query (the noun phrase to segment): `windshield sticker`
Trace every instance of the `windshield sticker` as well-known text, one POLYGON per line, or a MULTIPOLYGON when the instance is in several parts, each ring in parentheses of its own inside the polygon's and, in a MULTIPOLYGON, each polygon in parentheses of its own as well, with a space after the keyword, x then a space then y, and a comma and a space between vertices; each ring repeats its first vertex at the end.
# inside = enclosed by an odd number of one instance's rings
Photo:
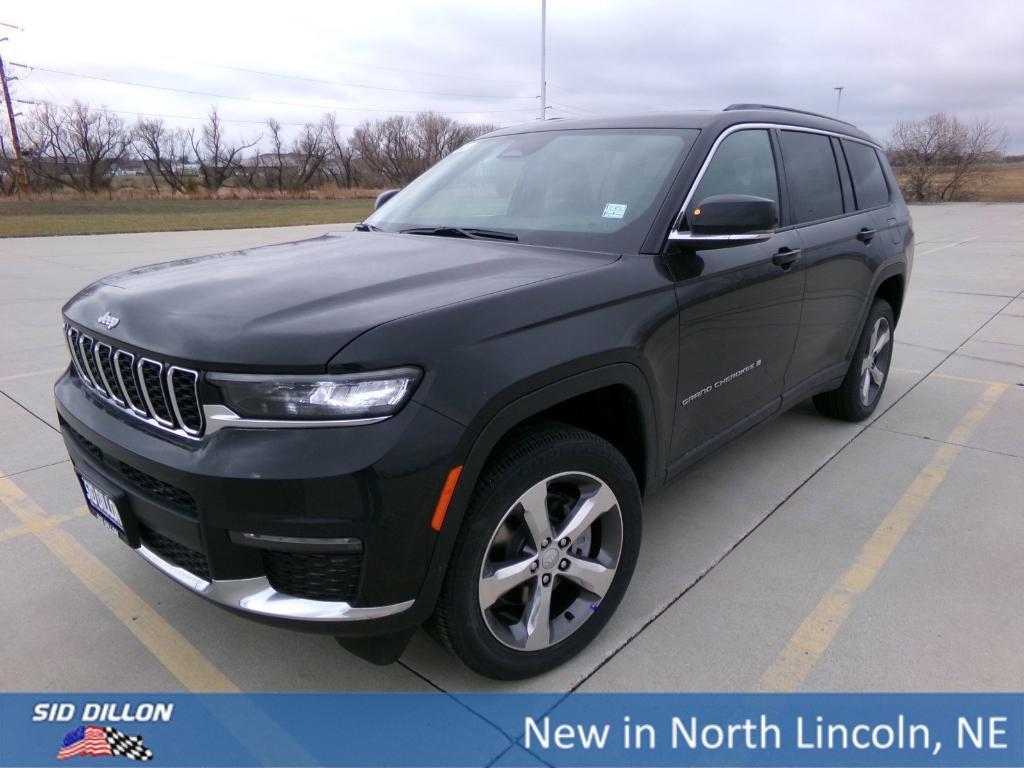
POLYGON ((619 219, 623 218, 627 208, 627 204, 609 203, 605 205, 602 215, 603 218, 608 218, 619 219))

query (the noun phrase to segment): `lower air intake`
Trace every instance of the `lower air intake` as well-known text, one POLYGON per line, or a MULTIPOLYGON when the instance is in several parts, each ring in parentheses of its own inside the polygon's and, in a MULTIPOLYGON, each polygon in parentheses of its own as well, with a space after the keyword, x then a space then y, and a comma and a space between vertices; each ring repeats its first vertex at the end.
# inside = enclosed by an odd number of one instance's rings
POLYGON ((284 594, 313 600, 353 602, 357 598, 363 554, 302 553, 270 551, 266 549, 262 554, 266 576, 274 589, 284 594))

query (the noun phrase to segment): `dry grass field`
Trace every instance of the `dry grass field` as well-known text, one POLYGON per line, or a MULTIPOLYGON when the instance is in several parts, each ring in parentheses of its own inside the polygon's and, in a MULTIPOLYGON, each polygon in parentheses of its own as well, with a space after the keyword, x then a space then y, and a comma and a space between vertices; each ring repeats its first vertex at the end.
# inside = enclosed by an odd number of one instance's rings
POLYGON ((976 200, 980 202, 1024 202, 1024 162, 1015 162, 992 166, 989 178, 979 187, 976 200))
MULTIPOLYGON (((97 197, 82 199, 73 197, 39 198, 30 201, 0 200, 0 237, 96 234, 135 232, 247 228, 349 222, 362 220, 372 209, 374 191, 351 190, 356 194, 369 195, 365 197, 294 199, 283 197, 268 199, 191 199, 169 198, 132 199, 118 195, 112 199, 97 197)), ((972 189, 971 199, 978 202, 1024 202, 1024 162, 990 165, 985 178, 972 189)))
POLYGON ((220 200, 156 199, 140 200, 78 199, 68 198, 0 202, 0 237, 66 235, 268 227, 360 221, 372 210, 373 198, 331 199, 259 199, 220 200))

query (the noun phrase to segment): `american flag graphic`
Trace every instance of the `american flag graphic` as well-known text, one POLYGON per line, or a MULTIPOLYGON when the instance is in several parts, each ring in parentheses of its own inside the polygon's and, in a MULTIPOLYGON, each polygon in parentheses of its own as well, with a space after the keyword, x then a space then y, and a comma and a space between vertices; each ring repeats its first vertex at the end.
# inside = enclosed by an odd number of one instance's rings
POLYGON ((147 761, 153 759, 153 752, 144 745, 141 736, 129 736, 114 728, 90 725, 80 726, 67 734, 64 738, 56 758, 62 760, 82 756, 122 756, 129 759, 147 761))

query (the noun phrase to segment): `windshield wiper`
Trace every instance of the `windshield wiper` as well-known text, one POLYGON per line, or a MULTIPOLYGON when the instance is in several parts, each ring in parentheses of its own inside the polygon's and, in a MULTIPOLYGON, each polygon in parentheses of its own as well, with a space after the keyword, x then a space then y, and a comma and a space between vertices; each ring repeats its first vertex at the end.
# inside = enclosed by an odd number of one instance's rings
POLYGON ((431 235, 436 236, 475 239, 486 239, 510 241, 518 241, 518 235, 508 232, 494 230, 471 228, 464 228, 452 226, 439 226, 437 227, 421 227, 405 229, 399 231, 404 234, 431 235))
POLYGON ((360 223, 354 226, 354 231, 366 232, 369 231, 383 231, 381 228, 364 222, 365 223, 360 223))

